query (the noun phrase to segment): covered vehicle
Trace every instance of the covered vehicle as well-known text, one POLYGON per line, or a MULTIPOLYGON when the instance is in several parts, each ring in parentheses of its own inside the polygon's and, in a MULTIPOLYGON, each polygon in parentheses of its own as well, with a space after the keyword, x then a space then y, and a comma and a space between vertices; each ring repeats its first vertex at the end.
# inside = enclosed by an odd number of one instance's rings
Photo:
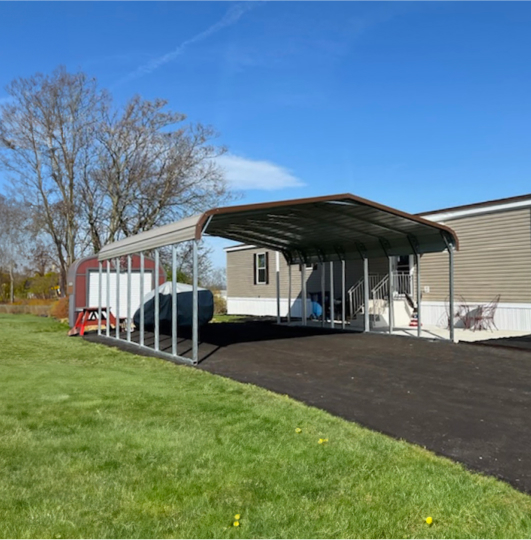
MULTIPOLYGON (((177 283, 176 287, 177 295, 177 327, 191 327, 193 323, 193 287, 187 284, 177 283)), ((159 287, 159 321, 161 329, 171 329, 172 321, 172 282, 167 282, 159 287)), ((214 299, 211 291, 203 288, 198 288, 198 322, 200 326, 206 324, 212 319, 214 312, 214 299)), ((155 320, 155 291, 153 290, 144 296, 144 329, 150 329, 154 328, 155 320)), ((133 321, 136 328, 140 328, 140 306, 134 314, 133 321)))

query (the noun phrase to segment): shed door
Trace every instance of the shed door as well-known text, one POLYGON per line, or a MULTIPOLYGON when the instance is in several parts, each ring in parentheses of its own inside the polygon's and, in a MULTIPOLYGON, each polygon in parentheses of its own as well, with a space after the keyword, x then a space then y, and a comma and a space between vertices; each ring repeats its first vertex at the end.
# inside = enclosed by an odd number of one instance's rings
MULTIPOLYGON (((99 305, 99 271, 89 271, 88 288, 89 286, 87 297, 89 306, 96 307, 99 305)), ((132 317, 140 305, 140 272, 131 272, 131 315, 132 317)), ((128 278, 127 273, 120 273, 119 316, 126 317, 128 313, 127 299, 127 288, 128 278)), ((116 317, 116 272, 110 272, 110 307, 112 312, 116 317)), ((152 281, 152 270, 144 270, 144 295, 153 290, 152 281)), ((102 304, 104 307, 107 303, 107 276, 105 270, 102 276, 102 304)))

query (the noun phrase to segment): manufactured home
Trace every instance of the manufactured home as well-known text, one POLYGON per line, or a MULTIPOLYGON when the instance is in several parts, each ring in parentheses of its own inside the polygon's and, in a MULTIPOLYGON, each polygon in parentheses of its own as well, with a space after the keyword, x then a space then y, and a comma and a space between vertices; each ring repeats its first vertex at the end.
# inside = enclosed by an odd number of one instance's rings
MULTIPOLYGON (((450 227, 458 235, 460 243, 454 263, 455 303, 469 312, 488 306, 491 310, 493 326, 500 330, 531 331, 531 195, 497 200, 421 213, 419 217, 450 227)), ((344 309, 351 325, 360 324, 365 309, 363 260, 347 260, 340 264, 317 263, 289 266, 284 256, 252 244, 240 244, 227 248, 227 313, 261 316, 275 316, 279 313, 283 316, 318 318, 323 307, 327 319, 344 309), (302 289, 306 289, 306 308, 302 307, 302 289), (277 304, 277 269, 278 267, 280 305, 277 304), (344 286, 346 294, 340 294, 344 286)), ((393 291, 394 322, 396 326, 410 326, 416 309, 415 300, 419 282, 423 325, 444 328, 448 326, 449 298, 448 255, 443 252, 421 254, 419 273, 414 256, 391 257, 391 262, 385 257, 369 259, 370 298, 368 306, 372 326, 386 326, 389 318, 389 290, 393 291)))

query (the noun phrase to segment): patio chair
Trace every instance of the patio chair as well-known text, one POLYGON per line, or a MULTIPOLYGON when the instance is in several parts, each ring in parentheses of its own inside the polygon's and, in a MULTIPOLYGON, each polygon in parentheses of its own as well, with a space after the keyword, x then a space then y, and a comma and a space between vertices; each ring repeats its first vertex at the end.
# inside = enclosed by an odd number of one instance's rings
POLYGON ((501 297, 501 295, 497 295, 492 301, 485 305, 482 309, 482 328, 488 330, 493 331, 493 329, 499 330, 498 329, 494 321, 495 314, 501 297))
MULTIPOLYGON (((471 323, 469 315, 471 311, 469 306, 467 302, 463 296, 459 295, 457 298, 457 302, 454 302, 454 309, 453 318, 455 322, 456 318, 461 323, 463 328, 469 328, 471 323)), ((447 296, 445 300, 446 322, 447 326, 446 327, 448 330, 450 327, 450 321, 451 313, 450 315, 449 297, 447 296)))

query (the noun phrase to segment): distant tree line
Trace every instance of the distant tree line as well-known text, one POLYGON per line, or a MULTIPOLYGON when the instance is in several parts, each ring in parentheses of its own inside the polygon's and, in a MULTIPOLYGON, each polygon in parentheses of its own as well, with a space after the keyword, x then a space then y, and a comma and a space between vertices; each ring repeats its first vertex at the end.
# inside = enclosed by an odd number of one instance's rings
MULTIPOLYGON (((11 274, 13 283, 17 264, 21 267, 33 257, 33 267, 37 261, 30 253, 49 255, 47 271, 55 264, 60 277, 61 291, 66 291, 66 277, 69 266, 78 258, 89 253, 96 253, 106 244, 228 202, 233 198, 215 158, 224 153, 226 148, 213 143, 217 135, 212 127, 186 121, 185 115, 168 109, 163 99, 146 100, 136 95, 122 107, 115 106, 109 92, 99 88, 96 80, 81 72, 71 73, 61 66, 49 75, 40 74, 15 80, 6 87, 9 98, 0 108, 0 167, 10 183, 10 190, 0 198, 0 270, 11 274)), ((203 275, 209 272, 208 252, 204 247, 201 251, 203 275)), ((188 264, 187 247, 181 249, 183 268, 188 264)))

